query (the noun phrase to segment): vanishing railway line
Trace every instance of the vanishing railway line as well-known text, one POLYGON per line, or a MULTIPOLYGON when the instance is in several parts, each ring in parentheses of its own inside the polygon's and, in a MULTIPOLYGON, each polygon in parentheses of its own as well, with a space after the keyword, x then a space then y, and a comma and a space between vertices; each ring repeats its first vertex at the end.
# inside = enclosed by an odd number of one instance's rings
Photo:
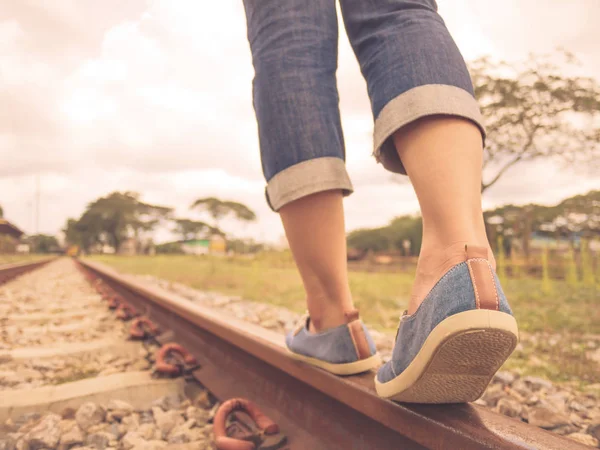
MULTIPOLYGON (((130 333, 155 344, 154 351, 163 345, 152 362, 155 370, 171 376, 183 373, 186 378, 195 380, 221 402, 240 397, 253 402, 275 423, 288 440, 283 440, 272 422, 260 423, 267 431, 253 434, 257 449, 338 449, 361 450, 430 448, 437 449, 577 449, 586 447, 573 441, 474 405, 400 405, 377 397, 373 384, 373 373, 349 377, 338 377, 288 358, 281 335, 197 305, 170 292, 145 285, 95 262, 84 260, 76 263, 97 292, 102 296, 105 308, 114 308, 116 316, 125 322, 130 333)), ((241 449, 256 447, 248 441, 230 444, 221 439, 223 448, 241 449)), ((229 426, 229 434, 244 434, 240 427, 229 426)), ((18 274, 40 266, 20 265, 18 274)), ((217 413, 215 427, 221 427, 223 418, 217 413)), ((0 267, 0 280, 9 273, 0 267)))

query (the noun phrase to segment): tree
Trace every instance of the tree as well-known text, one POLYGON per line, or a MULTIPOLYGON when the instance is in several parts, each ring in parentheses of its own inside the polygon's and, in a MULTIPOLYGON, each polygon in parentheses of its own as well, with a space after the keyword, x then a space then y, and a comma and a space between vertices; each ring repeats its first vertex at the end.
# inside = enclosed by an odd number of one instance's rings
POLYGON ((227 216, 232 215, 237 219, 242 221, 249 222, 256 220, 256 214, 247 206, 241 203, 230 201, 224 201, 213 197, 197 199, 191 206, 190 209, 199 209, 208 213, 214 219, 214 228, 219 229, 219 221, 227 216))
POLYGON ((100 198, 89 204, 86 213, 93 219, 98 220, 101 231, 108 239, 108 243, 118 251, 124 240, 131 236, 139 237, 140 233, 153 230, 160 221, 171 213, 172 208, 144 203, 139 198, 139 194, 131 192, 115 192, 100 198))
POLYGON ((0 218, 3 218, 3 209, 1 205, 0 208, 0 218))
POLYGON ((58 242, 55 236, 40 234, 28 236, 27 241, 31 247, 31 252, 41 254, 54 253, 60 251, 60 247, 58 242))
POLYGON ((183 240, 188 240, 197 238, 198 234, 202 232, 209 232, 213 233, 222 234, 219 230, 201 221, 195 221, 188 219, 176 219, 175 221, 176 225, 175 232, 181 235, 183 240))
POLYGON ((404 241, 407 240, 410 242, 410 255, 418 255, 421 246, 422 224, 421 216, 410 216, 406 215, 393 219, 388 226, 379 228, 369 229, 361 229, 353 231, 348 235, 347 241, 349 247, 363 251, 370 250, 376 252, 381 251, 402 250, 404 241))
POLYGON ((532 56, 522 64, 494 63, 487 56, 474 61, 470 66, 476 96, 480 104, 487 131, 486 147, 484 155, 484 167, 493 174, 482 183, 482 192, 497 182, 509 169, 521 162, 552 158, 575 168, 588 167, 592 163, 596 168, 600 159, 600 85, 593 78, 565 75, 576 63, 570 53, 562 52, 567 66, 560 68, 554 64, 551 56, 532 56))
POLYGON ((113 246, 117 252, 124 240, 132 236, 139 238, 142 233, 152 231, 163 219, 167 219, 172 212, 172 208, 149 204, 141 201, 138 193, 128 192, 114 192, 88 204, 86 210, 78 220, 69 219, 64 230, 67 242, 80 246, 87 251, 95 244, 107 244, 113 246))

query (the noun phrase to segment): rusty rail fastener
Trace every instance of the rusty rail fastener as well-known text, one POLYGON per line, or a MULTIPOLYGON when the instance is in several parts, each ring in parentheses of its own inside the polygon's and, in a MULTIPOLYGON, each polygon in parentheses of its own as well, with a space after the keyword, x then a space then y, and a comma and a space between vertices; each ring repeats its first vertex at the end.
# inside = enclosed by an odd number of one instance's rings
POLYGON ((120 303, 117 309, 116 313, 116 317, 120 319, 125 321, 130 319, 139 315, 139 313, 131 306, 125 303, 120 303))
POLYGON ((107 299, 108 301, 108 305, 109 309, 114 309, 118 308, 121 304, 119 296, 113 295, 107 299))
POLYGON ((247 413, 260 429, 262 434, 267 435, 273 435, 279 433, 279 426, 268 417, 252 402, 246 399, 240 398, 235 398, 227 401, 222 404, 217 411, 214 418, 214 432, 216 445, 218 450, 255 450, 256 446, 254 442, 232 438, 226 435, 226 422, 229 415, 236 411, 242 411, 247 413))
POLYGON ((166 343, 157 351, 156 358, 156 364, 155 368, 157 372, 170 375, 179 375, 182 371, 184 365, 195 366, 197 363, 196 359, 183 347, 176 343, 166 343), (169 359, 176 359, 176 364, 166 361, 169 359))
POLYGON ((149 318, 145 317, 138 317, 132 321, 130 329, 130 336, 139 339, 143 339, 150 336, 154 336, 159 333, 159 329, 149 318))

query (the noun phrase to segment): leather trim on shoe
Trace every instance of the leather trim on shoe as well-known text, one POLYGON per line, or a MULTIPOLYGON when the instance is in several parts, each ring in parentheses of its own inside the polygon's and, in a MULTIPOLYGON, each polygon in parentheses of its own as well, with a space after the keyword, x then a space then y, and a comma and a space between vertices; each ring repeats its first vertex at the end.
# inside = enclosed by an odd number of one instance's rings
POLYGON ((360 360, 368 358, 371 356, 371 352, 369 346, 361 321, 355 320, 348 324, 349 331, 356 350, 358 359, 360 360))
POLYGON ((477 309, 499 310, 499 299, 492 268, 487 258, 488 253, 488 249, 484 247, 479 247, 465 246, 466 261, 473 285, 475 296, 476 305, 477 309))

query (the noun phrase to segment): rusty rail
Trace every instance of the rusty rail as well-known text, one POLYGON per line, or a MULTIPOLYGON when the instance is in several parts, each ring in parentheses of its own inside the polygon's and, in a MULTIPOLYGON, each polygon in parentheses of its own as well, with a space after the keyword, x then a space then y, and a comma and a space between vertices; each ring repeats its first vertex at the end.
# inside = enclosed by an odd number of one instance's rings
POLYGON ((50 258, 32 262, 13 263, 11 264, 0 265, 0 285, 5 283, 15 278, 20 275, 38 268, 50 262, 56 258, 50 258))
POLYGON ((101 264, 89 261, 80 261, 85 268, 99 277, 140 313, 158 326, 163 333, 158 339, 163 343, 178 342, 193 354, 200 366, 192 374, 220 400, 242 397, 254 402, 279 425, 288 438, 288 449, 334 450, 443 449, 583 449, 587 447, 562 437, 474 405, 403 405, 379 398, 374 391, 373 372, 353 377, 338 377, 290 358, 285 350, 283 336, 202 307, 165 290, 146 286, 101 264))

